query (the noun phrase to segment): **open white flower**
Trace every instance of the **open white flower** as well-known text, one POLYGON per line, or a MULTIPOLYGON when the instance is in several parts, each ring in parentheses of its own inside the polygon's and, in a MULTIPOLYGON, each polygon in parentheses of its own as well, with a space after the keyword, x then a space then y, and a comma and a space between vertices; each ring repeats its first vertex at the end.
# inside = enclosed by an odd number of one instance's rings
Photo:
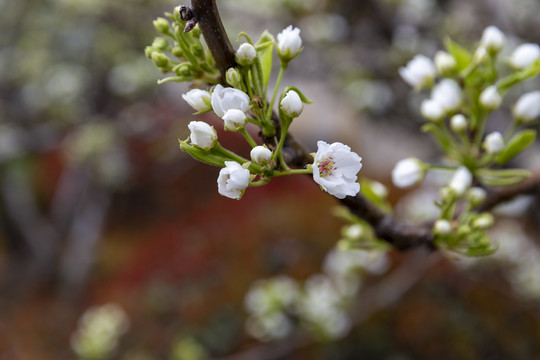
POLYGON ((517 69, 523 69, 529 66, 535 61, 540 58, 540 49, 539 45, 531 43, 526 43, 517 47, 513 52, 510 57, 509 61, 512 66, 517 69))
POLYGON ((419 160, 415 158, 406 158, 397 162, 395 166, 392 171, 392 180, 395 186, 401 188, 405 188, 413 185, 420 182, 423 179, 425 172, 424 168, 419 160))
POLYGON ((293 90, 291 90, 286 93, 285 97, 281 100, 280 104, 282 109, 284 113, 291 117, 298 117, 303 109, 303 104, 301 99, 297 92, 293 90))
POLYGON ((245 113, 249 107, 250 99, 248 95, 240 90, 228 87, 224 88, 222 85, 218 84, 214 89, 212 93, 211 100, 211 104, 214 111, 218 117, 223 118, 226 112, 231 109, 235 109, 240 110, 245 113))
POLYGON ((231 131, 237 131, 241 129, 245 126, 247 122, 247 118, 244 112, 238 109, 228 109, 222 118, 224 122, 225 129, 231 131))
POLYGON ((302 44, 302 40, 300 36, 300 29, 296 27, 294 28, 290 25, 280 32, 277 36, 278 44, 277 42, 278 53, 282 60, 289 61, 299 54, 302 44))
POLYGON ((436 75, 436 69, 433 61, 429 58, 423 55, 416 55, 406 66, 399 69, 399 74, 409 85, 418 90, 432 82, 436 75))
POLYGON ((214 128, 208 124, 204 122, 200 121, 191 121, 188 125, 190 132, 190 137, 191 143, 200 147, 206 150, 211 149, 215 144, 217 140, 217 134, 214 128))
POLYGON ((513 112, 514 116, 518 121, 526 123, 534 120, 540 116, 540 91, 533 91, 524 94, 520 97, 513 108, 513 112))
POLYGON ((182 98, 193 108, 197 111, 200 112, 208 111, 212 109, 211 104, 211 96, 209 92, 204 90, 198 89, 193 89, 182 95, 182 98))
POLYGON ((454 191, 455 195, 462 196, 465 192, 471 185, 473 180, 472 175, 466 167, 462 166, 457 169, 449 183, 449 188, 454 191))
POLYGON ((356 195, 360 189, 360 185, 356 182, 358 173, 362 166, 361 162, 362 158, 357 154, 351 151, 350 147, 338 142, 331 144, 322 141, 318 141, 318 150, 315 156, 313 167, 313 180, 320 185, 323 190, 340 199, 350 196, 356 195))
POLYGON ((240 199, 250 182, 250 174, 249 170, 242 167, 239 163, 232 161, 226 161, 225 164, 227 166, 221 169, 217 180, 218 186, 218 192, 222 195, 232 199, 240 199))

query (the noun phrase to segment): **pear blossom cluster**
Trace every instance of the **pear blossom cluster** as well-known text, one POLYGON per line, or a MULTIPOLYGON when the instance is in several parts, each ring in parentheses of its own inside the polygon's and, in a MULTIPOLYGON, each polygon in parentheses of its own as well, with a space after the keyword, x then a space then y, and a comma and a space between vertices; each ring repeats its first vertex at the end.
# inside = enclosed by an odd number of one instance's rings
POLYGON ((532 143, 537 133, 533 130, 519 128, 540 118, 540 90, 532 91, 521 95, 511 107, 512 119, 505 130, 487 132, 490 114, 505 105, 505 95, 517 84, 540 73, 540 47, 536 44, 527 43, 517 46, 506 59, 499 56, 506 44, 506 35, 495 26, 488 26, 484 31, 475 49, 471 52, 449 39, 445 42, 446 50, 438 50, 433 59, 423 55, 417 55, 399 70, 400 77, 417 92, 429 90, 429 95, 420 103, 420 113, 427 121, 421 129, 432 134, 445 154, 445 161, 439 164, 428 164, 414 157, 407 157, 397 162, 391 173, 395 187, 405 188, 421 184, 429 171, 453 172, 445 185, 440 190, 441 200, 436 204, 440 210, 439 219, 435 220, 433 231, 440 246, 468 254, 485 254, 494 251, 495 246, 488 240, 484 230, 493 222, 488 213, 477 214, 469 209, 479 204, 478 194, 482 188, 473 185, 477 182, 481 187, 510 185, 522 181, 530 175, 525 169, 498 169, 532 143), (463 214, 457 218, 456 205, 458 201, 468 204, 465 208, 468 216, 463 214), (498 75, 495 64, 501 61, 507 75, 498 75))
MULTIPOLYGON (((256 143, 246 129, 249 122, 262 127, 263 132, 273 125, 267 115, 272 113, 272 103, 262 107, 254 100, 259 84, 246 83, 243 78, 248 72, 252 77, 257 76, 259 55, 257 49, 248 38, 248 42, 242 43, 236 52, 235 57, 239 67, 228 69, 226 78, 231 88, 219 83, 209 90, 192 89, 181 96, 197 113, 212 112, 223 121, 224 130, 242 134, 252 147, 249 160, 221 148, 216 130, 207 123, 200 121, 193 121, 188 124, 190 144, 181 141, 181 147, 199 160, 211 163, 218 162, 222 165, 217 181, 219 194, 232 199, 240 199, 249 186, 255 186, 265 183, 277 172, 295 172, 282 162, 280 143, 270 146, 256 143), (207 153, 197 152, 198 148, 207 153)), ((331 144, 319 140, 313 164, 304 169, 298 169, 303 173, 312 173, 314 181, 325 191, 341 199, 347 196, 355 196, 361 189, 356 177, 362 166, 360 157, 347 146, 338 142, 331 144)), ((281 61, 282 69, 302 51, 302 41, 300 35, 300 29, 289 26, 277 35, 277 43, 268 34, 265 43, 269 42, 275 46, 281 61)), ((286 136, 286 132, 292 120, 301 115, 305 103, 309 102, 298 89, 290 87, 284 90, 279 100, 279 108, 282 136, 286 136)))

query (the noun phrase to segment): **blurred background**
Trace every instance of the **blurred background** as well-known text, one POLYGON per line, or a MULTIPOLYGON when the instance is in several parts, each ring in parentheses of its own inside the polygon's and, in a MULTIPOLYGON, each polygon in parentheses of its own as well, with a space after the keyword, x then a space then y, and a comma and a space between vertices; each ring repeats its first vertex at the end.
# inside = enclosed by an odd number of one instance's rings
MULTIPOLYGON (((270 185, 248 190, 240 202, 218 196, 216 182, 219 169, 197 163, 178 149, 178 139, 188 138, 187 122, 196 119, 180 95, 188 89, 188 84, 155 84, 162 75, 143 54, 156 35, 151 21, 180 4, 165 0, 0 0, 0 360, 99 359, 198 359, 236 354, 247 348, 262 346, 245 333, 244 297, 253 282, 283 273, 300 281, 319 271, 326 253, 339 241, 342 222, 331 214, 337 202, 306 177, 275 179, 270 185), (84 326, 97 317, 116 333, 97 344, 88 339, 85 351, 76 351, 84 326)), ((472 48, 486 26, 497 25, 508 37, 503 58, 522 42, 540 43, 538 28, 539 1, 533 0, 365 0, 218 0, 223 21, 232 40, 242 30, 256 38, 265 28, 275 35, 290 23, 301 28, 305 51, 290 65, 282 86, 297 85, 315 104, 307 106, 291 131, 313 150, 317 140, 345 142, 365 159, 361 174, 386 184, 399 217, 419 221, 430 217, 433 188, 402 192, 390 186, 390 170, 397 160, 412 155, 429 162, 440 155, 429 138, 417 131, 422 122, 417 109, 423 94, 413 94, 396 71, 418 52, 432 57, 445 36, 472 48)), ((501 241, 501 252, 487 260, 454 259, 436 254, 419 256, 432 265, 408 278, 410 285, 396 300, 369 313, 340 340, 328 343, 306 342, 276 359, 535 359, 540 353, 540 303, 539 196, 528 196, 498 210, 499 218, 492 235, 501 241)), ((365 279, 366 290, 385 282, 417 253, 389 253, 389 271, 365 279)), ((530 81, 513 90, 505 100, 507 106, 493 114, 492 130, 503 128, 510 115, 510 105, 522 92, 539 88, 539 81, 530 81)), ((225 132, 212 114, 197 117, 214 125, 224 146, 242 153, 249 151, 237 135, 225 132)), ((540 147, 537 143, 515 161, 515 165, 533 169, 540 167, 540 147)))

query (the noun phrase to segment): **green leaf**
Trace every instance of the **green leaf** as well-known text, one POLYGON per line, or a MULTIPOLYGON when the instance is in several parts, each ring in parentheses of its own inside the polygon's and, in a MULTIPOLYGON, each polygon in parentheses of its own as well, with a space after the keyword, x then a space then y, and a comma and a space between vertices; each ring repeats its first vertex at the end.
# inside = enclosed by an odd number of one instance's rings
POLYGON ((179 144, 181 149, 191 155, 195 159, 207 164, 220 167, 225 167, 225 161, 231 161, 235 160, 226 156, 212 152, 212 150, 207 151, 197 146, 187 144, 187 141, 183 141, 179 140, 179 144))
POLYGON ((530 171, 523 169, 479 169, 475 174, 482 183, 488 186, 505 186, 517 184, 525 180, 531 176, 530 171))
POLYGON ((496 159, 497 163, 501 165, 506 163, 518 155, 534 142, 536 137, 536 130, 525 130, 515 134, 508 142, 506 146, 496 159))
POLYGON ((273 56, 273 48, 274 42, 265 42, 267 43, 257 45, 256 48, 260 62, 263 74, 263 79, 264 83, 263 85, 265 89, 267 88, 272 68, 273 56))
POLYGON ((473 59, 473 55, 466 49, 452 40, 447 36, 444 41, 447 51, 453 56, 457 63, 457 72, 461 71, 467 67, 471 63, 473 59))
POLYGON ((502 92, 519 83, 527 79, 537 76, 540 72, 540 60, 536 60, 533 64, 526 68, 515 72, 499 80, 497 84, 498 89, 502 92))

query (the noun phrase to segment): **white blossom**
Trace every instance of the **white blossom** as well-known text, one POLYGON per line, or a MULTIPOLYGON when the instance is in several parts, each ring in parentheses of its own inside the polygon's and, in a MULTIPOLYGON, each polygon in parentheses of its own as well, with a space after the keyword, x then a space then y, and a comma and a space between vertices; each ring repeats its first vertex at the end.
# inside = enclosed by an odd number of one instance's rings
POLYGON ((492 154, 499 154, 504 148, 504 141, 502 136, 501 133, 497 132, 493 132, 489 134, 488 134, 485 139, 483 145, 487 153, 492 154))
POLYGON ((245 114, 242 110, 236 109, 228 109, 222 118, 224 122, 225 129, 231 131, 237 131, 241 129, 245 126, 247 122, 247 118, 245 114))
POLYGON ((491 85, 484 90, 481 94, 479 100, 483 107, 489 110, 493 110, 498 108, 502 102, 502 98, 498 90, 497 86, 491 85))
POLYGON ((506 38, 503 32, 495 26, 489 26, 484 29, 480 43, 483 46, 490 52, 496 53, 500 51, 503 47, 505 43, 506 38))
POLYGON ((513 112, 514 116, 518 121, 526 123, 534 120, 540 116, 540 91, 534 91, 523 94, 518 100, 513 108, 513 112))
POLYGON ((540 59, 540 47, 536 44, 530 43, 526 43, 517 47, 511 55, 509 61, 512 66, 517 69, 523 69, 529 66, 538 59, 540 59))
POLYGON ((466 167, 462 166, 457 169, 449 183, 449 187, 456 195, 460 196, 464 194, 467 189, 471 186, 473 180, 472 175, 466 167))
POLYGON ((302 44, 302 40, 300 36, 300 29, 296 27, 294 28, 290 25, 281 31, 277 36, 278 41, 277 46, 279 55, 282 59, 286 61, 290 60, 296 56, 300 52, 302 44))
POLYGON ((418 159, 414 158, 406 158, 397 162, 392 171, 392 180, 394 185, 400 188, 404 188, 409 187, 423 180, 424 174, 424 169, 422 165, 418 159))
POLYGON ((200 112, 208 111, 212 109, 211 104, 211 96, 209 92, 204 90, 198 89, 193 89, 182 95, 182 98, 193 108, 197 111, 200 112))
POLYGON ((426 99, 422 101, 420 111, 423 117, 424 117, 431 121, 436 122, 440 120, 445 114, 444 108, 442 107, 440 103, 433 99, 426 99))
POLYGON ((315 156, 313 166, 313 180, 320 185, 322 189, 340 199, 350 196, 356 195, 360 189, 360 184, 356 182, 358 173, 362 166, 361 162, 362 158, 357 154, 351 151, 350 147, 338 142, 336 142, 330 145, 323 141, 318 141, 318 150, 315 156))
POLYGON ((243 168, 239 163, 232 161, 225 161, 225 167, 221 169, 217 180, 218 186, 218 192, 222 195, 232 199, 240 199, 250 182, 250 174, 249 170, 243 168))
POLYGON ((228 87, 224 88, 222 85, 218 84, 214 89, 212 93, 211 100, 211 104, 214 111, 218 117, 222 118, 228 110, 233 109, 240 110, 245 113, 249 107, 250 99, 248 95, 240 90, 228 87))
POLYGON ((451 112, 457 110, 461 104, 462 100, 462 91, 460 87, 457 82, 449 78, 445 78, 440 81, 433 89, 431 94, 431 98, 440 104, 443 109, 447 112, 451 112))
POLYGON ((444 219, 440 219, 435 222, 433 229, 434 233, 441 235, 445 235, 450 233, 452 229, 451 223, 444 219))
POLYGON ((455 70, 457 66, 457 63, 454 57, 450 53, 443 51, 437 51, 434 58, 435 68, 439 74, 447 74, 455 70))
POLYGON ((291 90, 286 93, 285 97, 281 100, 280 104, 282 109, 284 113, 291 117, 298 117, 303 109, 303 104, 301 99, 297 92, 293 90, 291 90))
POLYGON ((468 125, 466 117, 462 114, 455 114, 450 120, 450 125, 453 131, 457 133, 461 133, 465 131, 466 130, 468 125))
POLYGON ((188 125, 190 132, 190 137, 191 143, 200 147, 206 150, 211 149, 215 144, 217 140, 217 134, 214 128, 208 124, 204 122, 200 121, 191 121, 188 125))
POLYGON ((470 201, 472 206, 477 206, 483 203, 485 200, 487 196, 487 191, 480 187, 473 187, 468 190, 468 191, 467 195, 470 201))
POLYGON ((260 164, 264 164, 268 163, 271 159, 272 155, 272 151, 267 148, 268 147, 262 146, 256 146, 251 150, 250 155, 251 158, 254 163, 260 164))
POLYGON ((406 66, 399 69, 399 74, 409 85, 418 90, 425 86, 431 84, 436 75, 436 69, 433 61, 429 58, 423 55, 416 55, 406 66))
POLYGON ((253 45, 252 45, 248 43, 245 43, 241 44, 236 53, 236 61, 240 64, 246 66, 244 65, 249 65, 253 63, 253 60, 257 57, 257 53, 256 50, 253 45))

